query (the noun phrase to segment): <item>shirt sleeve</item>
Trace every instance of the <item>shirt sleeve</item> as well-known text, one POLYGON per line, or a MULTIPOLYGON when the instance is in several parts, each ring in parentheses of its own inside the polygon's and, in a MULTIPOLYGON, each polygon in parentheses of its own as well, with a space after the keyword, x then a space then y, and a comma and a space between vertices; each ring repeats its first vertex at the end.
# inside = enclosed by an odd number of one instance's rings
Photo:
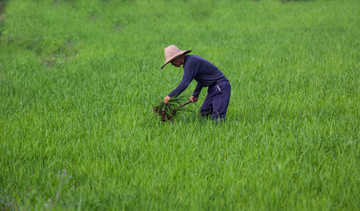
POLYGON ((168 96, 171 97, 180 95, 183 91, 187 88, 194 78, 196 74, 198 69, 198 65, 190 65, 186 68, 184 68, 184 74, 181 82, 180 83, 168 96))
POLYGON ((203 87, 200 83, 197 83, 197 85, 192 95, 196 98, 198 97, 203 87))

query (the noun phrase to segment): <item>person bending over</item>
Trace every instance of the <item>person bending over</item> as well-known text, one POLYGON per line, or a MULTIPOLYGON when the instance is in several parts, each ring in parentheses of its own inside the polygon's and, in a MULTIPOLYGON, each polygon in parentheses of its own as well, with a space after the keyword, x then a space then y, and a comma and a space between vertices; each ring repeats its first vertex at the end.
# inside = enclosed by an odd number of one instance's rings
POLYGON ((164 49, 165 61, 161 68, 162 70, 170 61, 173 66, 179 67, 182 65, 184 70, 184 74, 181 82, 169 95, 164 98, 164 103, 167 103, 171 97, 180 95, 189 85, 193 80, 197 81, 197 85, 190 99, 192 102, 196 102, 203 87, 208 87, 207 95, 201 107, 201 115, 207 117, 211 116, 212 119, 225 121, 225 118, 230 98, 231 88, 229 81, 221 71, 214 65, 200 56, 194 55, 186 55, 193 50, 181 50, 173 44, 164 49))

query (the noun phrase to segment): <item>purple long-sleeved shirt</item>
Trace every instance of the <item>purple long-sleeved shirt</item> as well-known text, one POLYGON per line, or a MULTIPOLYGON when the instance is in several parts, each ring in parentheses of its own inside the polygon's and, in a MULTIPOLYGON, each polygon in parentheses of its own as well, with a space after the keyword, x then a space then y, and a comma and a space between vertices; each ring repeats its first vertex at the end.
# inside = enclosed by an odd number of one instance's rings
POLYGON ((171 97, 180 95, 189 85, 194 78, 198 82, 196 87, 192 95, 195 97, 198 97, 200 93, 202 88, 209 86, 215 83, 219 78, 225 77, 223 73, 214 65, 210 63, 210 62, 199 56, 193 55, 186 55, 183 67, 184 69, 184 73, 181 83, 167 96, 171 97))

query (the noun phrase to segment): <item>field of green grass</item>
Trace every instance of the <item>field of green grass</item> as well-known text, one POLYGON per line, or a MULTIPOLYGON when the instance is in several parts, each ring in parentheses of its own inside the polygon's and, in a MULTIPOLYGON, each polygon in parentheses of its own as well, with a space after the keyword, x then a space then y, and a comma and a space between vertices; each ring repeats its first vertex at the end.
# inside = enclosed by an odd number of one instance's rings
MULTIPOLYGON (((69 210, 268 210, 360 210, 360 0, 317 0, 283 2, 279 0, 122 0, 8 0, 0 15, 0 210, 40 210, 44 209, 69 210), (201 56, 215 64, 230 80, 232 90, 226 123, 217 124, 198 118, 197 114, 207 90, 203 89, 198 102, 187 106, 188 112, 178 117, 174 124, 162 122, 151 109, 174 89, 182 79, 182 69, 169 65, 161 70, 164 59, 164 48, 172 43, 183 49, 192 49, 192 54, 201 56)), ((196 85, 194 81, 182 95, 188 99, 196 85)))

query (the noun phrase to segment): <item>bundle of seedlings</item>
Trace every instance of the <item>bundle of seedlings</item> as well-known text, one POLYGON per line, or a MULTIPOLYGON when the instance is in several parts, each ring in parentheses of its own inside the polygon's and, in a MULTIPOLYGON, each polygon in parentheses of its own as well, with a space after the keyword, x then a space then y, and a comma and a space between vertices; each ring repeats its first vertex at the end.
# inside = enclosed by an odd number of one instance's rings
POLYGON ((169 121, 173 123, 174 123, 174 119, 176 116, 176 114, 182 111, 185 111, 184 106, 192 102, 190 101, 188 101, 182 104, 180 103, 185 101, 185 98, 181 97, 176 97, 170 99, 166 105, 163 101, 162 101, 153 107, 153 111, 159 115, 160 117, 161 115, 161 121, 166 122, 164 121, 169 121))

